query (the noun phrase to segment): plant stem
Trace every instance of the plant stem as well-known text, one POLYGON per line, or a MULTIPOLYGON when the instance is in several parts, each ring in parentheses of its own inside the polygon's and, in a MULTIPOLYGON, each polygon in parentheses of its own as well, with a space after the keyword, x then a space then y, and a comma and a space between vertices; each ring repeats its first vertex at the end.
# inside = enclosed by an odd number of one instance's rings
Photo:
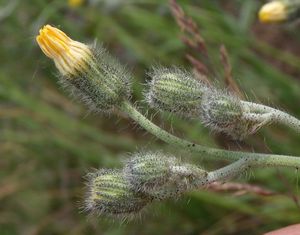
POLYGON ((153 123, 138 111, 130 102, 124 101, 120 107, 119 106, 120 110, 126 113, 137 123, 146 130, 160 139, 170 144, 179 148, 183 148, 188 150, 192 152, 199 153, 201 158, 208 159, 214 159, 231 161, 235 161, 245 157, 251 160, 251 166, 259 166, 261 167, 266 166, 283 167, 287 167, 300 168, 300 157, 281 155, 270 154, 254 153, 241 152, 237 151, 231 151, 208 147, 196 144, 180 138, 173 135, 166 131, 162 129, 158 126, 153 123))
POLYGON ((245 172, 247 168, 249 168, 251 164, 251 159, 245 158, 243 158, 239 160, 232 163, 221 168, 207 173, 206 177, 197 180, 197 178, 195 183, 196 187, 201 187, 206 186, 214 182, 219 181, 225 181, 232 178, 245 172))
POLYGON ((271 116, 269 116, 269 121, 279 123, 290 127, 297 132, 300 133, 300 120, 284 112, 267 106, 250 102, 242 101, 242 104, 246 107, 250 109, 250 112, 254 112, 254 113, 258 112, 264 114, 271 114, 271 116))
POLYGON ((213 171, 208 172, 207 176, 196 181, 196 185, 201 187, 206 186, 214 182, 219 181, 223 181, 223 182, 241 174, 245 173, 247 169, 253 168, 266 167, 287 166, 287 165, 297 167, 299 160, 300 159, 296 157, 292 157, 296 159, 291 159, 290 157, 286 158, 286 156, 282 156, 281 155, 279 159, 276 155, 271 155, 260 158, 256 157, 244 157, 226 166, 213 171))

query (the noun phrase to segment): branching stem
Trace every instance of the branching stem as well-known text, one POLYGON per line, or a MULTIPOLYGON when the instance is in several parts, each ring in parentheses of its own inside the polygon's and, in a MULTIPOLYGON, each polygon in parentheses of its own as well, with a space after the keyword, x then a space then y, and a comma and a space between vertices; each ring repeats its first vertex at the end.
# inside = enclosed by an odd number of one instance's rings
POLYGON ((212 171, 208 172, 207 176, 205 178, 197 179, 195 183, 196 187, 200 187, 207 186, 212 183, 219 181, 223 182, 232 178, 238 175, 245 173, 245 172, 251 165, 252 160, 248 158, 243 158, 241 159, 223 167, 219 169, 212 171))
POLYGON ((265 121, 272 122, 273 122, 285 125, 291 128, 297 132, 300 133, 300 120, 284 112, 267 106, 261 104, 251 103, 253 102, 242 101, 242 105, 250 110, 251 113, 260 113, 263 115, 269 115, 268 120, 265 121))
POLYGON ((193 143, 173 135, 166 131, 162 129, 158 126, 153 123, 142 114, 129 102, 126 101, 119 107, 121 111, 126 113, 138 124, 146 130, 158 138, 170 144, 179 148, 183 148, 196 153, 199 153, 199 157, 206 159, 212 159, 232 161, 240 160, 242 158, 246 158, 251 160, 251 166, 257 166, 262 167, 266 166, 281 167, 287 167, 300 168, 300 157, 291 156, 283 155, 267 154, 257 153, 252 153, 236 151, 231 151, 208 147, 193 143))

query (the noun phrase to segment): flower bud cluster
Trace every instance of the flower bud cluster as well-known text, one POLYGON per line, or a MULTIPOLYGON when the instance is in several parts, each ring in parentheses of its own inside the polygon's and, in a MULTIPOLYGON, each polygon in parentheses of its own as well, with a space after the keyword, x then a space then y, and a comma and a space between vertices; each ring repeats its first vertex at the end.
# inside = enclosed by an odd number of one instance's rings
POLYGON ((212 130, 218 132, 224 133, 235 139, 241 139, 252 133, 256 126, 260 124, 255 121, 245 119, 245 114, 250 112, 242 104, 241 100, 226 91, 210 87, 199 80, 196 80, 190 73, 174 68, 170 69, 166 68, 154 69, 150 75, 152 79, 148 84, 148 89, 145 93, 145 98, 149 105, 154 108, 159 110, 172 112, 188 118, 200 119, 202 123, 212 130))
MULTIPOLYGON (((129 99, 130 95, 130 76, 124 67, 101 46, 88 46, 80 42, 75 41, 68 37, 65 33, 58 29, 49 25, 45 25, 40 31, 36 39, 40 47, 47 57, 52 59, 61 75, 60 82, 73 96, 82 100, 91 110, 106 112, 111 111, 116 107, 122 106, 123 102, 129 99)), ((243 114, 246 112, 243 108, 240 100, 226 92, 212 88, 203 82, 199 80, 194 79, 190 73, 181 70, 177 68, 157 68, 149 75, 153 78, 149 83, 149 90, 144 94, 149 105, 157 109, 176 113, 184 117, 200 119, 203 123, 214 131, 226 133, 236 139, 240 139, 256 130, 260 123, 245 121, 243 114)))
POLYGON ((166 156, 160 152, 135 153, 126 163, 122 170, 100 170, 96 172, 88 174, 88 190, 85 202, 85 209, 89 212, 93 213, 111 215, 115 216, 122 215, 129 215, 136 214, 148 204, 153 201, 157 201, 172 198, 177 198, 187 191, 197 187, 196 183, 208 176, 206 171, 191 164, 184 163, 172 156, 166 156))

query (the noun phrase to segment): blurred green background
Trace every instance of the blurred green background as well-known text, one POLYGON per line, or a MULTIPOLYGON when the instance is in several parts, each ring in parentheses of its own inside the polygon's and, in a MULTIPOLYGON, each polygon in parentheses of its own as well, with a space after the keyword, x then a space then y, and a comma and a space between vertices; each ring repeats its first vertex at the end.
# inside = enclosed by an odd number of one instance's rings
MULTIPOLYGON (((164 149, 201 164, 208 169, 215 169, 225 163, 201 161, 199 157, 170 147, 146 133, 124 116, 106 116, 88 113, 85 107, 74 101, 57 85, 56 70, 52 62, 42 54, 35 41, 39 28, 45 24, 50 24, 60 28, 76 40, 91 43, 95 41, 104 43, 114 55, 131 69, 134 81, 133 101, 142 101, 143 85, 147 79, 145 73, 152 65, 157 63, 167 66, 175 65, 191 68, 184 55, 190 51, 180 40, 180 31, 171 13, 168 1, 150 0, 90 0, 77 7, 70 6, 67 0, 0 0, 0 202, 0 235, 29 234, 94 234, 117 235, 121 234, 140 235, 164 234, 168 235, 185 234, 191 235, 202 234, 208 235, 223 234, 259 234, 300 221, 300 208, 298 204, 298 172, 293 169, 264 169, 254 170, 236 181, 259 185, 275 192, 273 196, 265 196, 249 193, 238 196, 228 193, 205 190, 191 193, 179 200, 152 204, 134 221, 124 222, 98 217, 89 217, 79 209, 84 193, 84 176, 91 168, 118 167, 127 154, 138 149, 164 149)), ((223 43, 227 48, 233 68, 233 75, 248 99, 281 108, 300 118, 300 42, 299 24, 263 25, 257 21, 257 11, 264 2, 239 0, 225 1, 198 0, 178 1, 185 12, 197 22, 208 45, 215 64, 216 78, 222 81, 223 72, 219 62, 219 45, 223 43)), ((300 136, 285 128, 273 126, 267 127, 242 142, 233 142, 221 136, 214 135, 198 123, 164 115, 156 115, 152 120, 181 137, 209 146, 259 152, 300 155, 300 136)), ((144 113, 148 108, 142 103, 144 113)))

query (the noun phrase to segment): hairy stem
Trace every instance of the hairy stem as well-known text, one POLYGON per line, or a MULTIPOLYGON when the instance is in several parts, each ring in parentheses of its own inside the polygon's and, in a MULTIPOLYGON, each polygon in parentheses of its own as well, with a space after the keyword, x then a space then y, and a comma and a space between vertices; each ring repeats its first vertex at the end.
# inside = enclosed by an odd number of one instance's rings
MULTIPOLYGON (((270 155, 265 157, 260 158, 256 157, 244 157, 226 166, 213 171, 208 172, 205 178, 196 179, 194 183, 197 187, 201 187, 206 186, 217 181, 225 182, 225 181, 233 178, 246 172, 248 169, 253 168, 266 167, 287 166, 287 164, 291 165, 296 164, 300 160, 296 159, 292 160, 290 157, 286 158, 286 156, 281 156, 281 160, 275 155, 270 155)), ((297 169, 298 167, 295 165, 297 169)))
POLYGON ((287 167, 300 168, 300 157, 282 155, 268 154, 255 153, 251 153, 236 151, 231 151, 208 147, 193 143, 173 135, 166 131, 162 129, 158 126, 153 123, 142 114, 129 102, 125 101, 119 108, 124 112, 143 128, 158 138, 170 144, 179 148, 183 148, 188 150, 192 152, 199 153, 199 157, 206 159, 216 159, 221 160, 234 161, 238 160, 242 158, 246 158, 251 160, 251 166, 260 166, 287 167))
POLYGON ((252 160, 248 158, 243 158, 230 164, 226 166, 216 170, 208 172, 207 176, 198 180, 196 180, 195 184, 197 187, 201 187, 206 186, 214 182, 219 181, 225 181, 230 179, 238 175, 245 173, 246 169, 250 167, 251 165, 252 160))
POLYGON ((250 102, 242 101, 243 106, 247 108, 249 108, 250 112, 259 113, 263 115, 266 114, 270 114, 268 122, 273 122, 285 125, 291 128, 297 132, 300 133, 300 120, 284 112, 267 106, 250 102))

